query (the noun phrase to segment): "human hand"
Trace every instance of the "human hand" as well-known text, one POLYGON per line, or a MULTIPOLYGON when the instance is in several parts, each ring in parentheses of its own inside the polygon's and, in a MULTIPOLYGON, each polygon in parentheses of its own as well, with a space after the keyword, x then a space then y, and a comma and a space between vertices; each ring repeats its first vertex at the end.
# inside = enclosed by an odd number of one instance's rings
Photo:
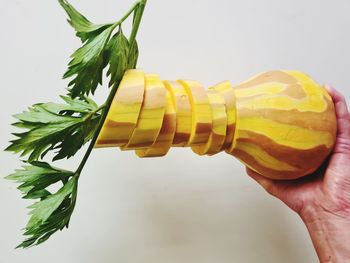
POLYGON ((332 154, 319 170, 312 174, 303 178, 297 180, 277 181, 266 178, 247 168, 247 173, 271 194, 282 201, 293 210, 302 215, 307 212, 310 207, 325 210, 340 216, 345 213, 350 209, 350 117, 344 96, 333 88, 327 87, 335 105, 338 127, 338 133, 335 146, 332 154))
POLYGON ((344 96, 332 87, 326 87, 333 100, 337 117, 337 126, 338 132, 335 146, 331 155, 321 168, 311 175, 296 180, 278 181, 266 178, 247 168, 248 175, 258 182, 267 192, 281 200, 289 207, 300 215, 308 229, 321 262, 341 262, 345 259, 349 260, 350 256, 350 116, 344 96))

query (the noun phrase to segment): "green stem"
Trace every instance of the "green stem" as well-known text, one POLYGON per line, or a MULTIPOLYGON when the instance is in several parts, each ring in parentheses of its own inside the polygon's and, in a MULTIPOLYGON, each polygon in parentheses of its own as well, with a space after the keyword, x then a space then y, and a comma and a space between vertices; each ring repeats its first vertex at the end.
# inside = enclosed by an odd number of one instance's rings
MULTIPOLYGON (((110 108, 114 97, 119 86, 120 81, 114 85, 106 101, 103 105, 105 107, 98 125, 98 127, 81 162, 75 173, 75 177, 79 177, 94 147, 97 140, 99 134, 102 128, 110 108)), ((113 25, 114 28, 121 24, 125 20, 129 17, 131 13, 135 11, 135 17, 129 42, 131 46, 134 45, 136 37, 141 21, 143 13, 147 0, 140 0, 135 2, 131 9, 127 12, 125 16, 113 25)))
POLYGON ((104 122, 106 118, 113 99, 117 90, 119 83, 115 85, 114 85, 105 103, 105 109, 104 109, 96 131, 82 160, 75 174, 79 177, 81 172, 85 165, 92 151, 97 140, 99 134, 103 126, 104 122))
POLYGON ((136 37, 139 27, 140 24, 147 0, 140 0, 139 3, 140 6, 139 7, 135 12, 135 17, 133 23, 132 31, 129 40, 130 45, 130 50, 131 50, 135 42, 136 37))
POLYGON ((91 120, 94 115, 106 107, 106 104, 104 103, 95 110, 91 112, 87 115, 84 117, 83 121, 86 122, 91 120))
POLYGON ((113 29, 114 29, 118 26, 122 24, 138 7, 144 0, 139 0, 135 2, 128 11, 121 19, 114 23, 113 24, 113 29))

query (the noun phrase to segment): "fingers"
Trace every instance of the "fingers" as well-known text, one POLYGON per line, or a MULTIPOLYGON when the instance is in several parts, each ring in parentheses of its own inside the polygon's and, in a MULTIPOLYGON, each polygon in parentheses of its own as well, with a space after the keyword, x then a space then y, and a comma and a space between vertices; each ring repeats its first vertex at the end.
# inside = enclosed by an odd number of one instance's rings
POLYGON ((246 171, 248 175, 252 178, 258 183, 269 193, 273 195, 275 194, 274 191, 274 181, 265 177, 246 167, 246 171))
POLYGON ((331 96, 335 106, 335 108, 337 119, 338 137, 345 139, 350 139, 350 115, 348 109, 347 104, 343 95, 338 91, 332 87, 328 85, 325 86, 331 96))

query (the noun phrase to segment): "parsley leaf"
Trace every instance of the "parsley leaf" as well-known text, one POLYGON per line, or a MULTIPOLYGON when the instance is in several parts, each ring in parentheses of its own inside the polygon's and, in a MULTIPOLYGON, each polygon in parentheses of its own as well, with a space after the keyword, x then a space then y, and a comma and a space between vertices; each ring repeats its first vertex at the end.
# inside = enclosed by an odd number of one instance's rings
POLYGON ((74 209, 76 198, 77 183, 78 177, 72 172, 52 167, 48 164, 44 162, 33 162, 28 165, 23 166, 23 169, 19 169, 6 178, 22 184, 18 187, 23 193, 25 198, 35 199, 39 198, 42 199, 29 207, 31 210, 31 217, 25 229, 24 236, 31 236, 20 244, 17 248, 21 247, 25 248, 30 246, 39 244, 47 240, 51 235, 57 231, 67 227, 72 213, 74 209), (56 193, 52 194, 44 188, 55 184, 61 180, 64 184, 56 193))
POLYGON ((91 23, 88 19, 79 12, 71 5, 65 0, 59 0, 60 5, 64 8, 69 17, 68 22, 75 30, 77 32, 76 35, 84 42, 89 39, 96 37, 99 33, 108 27, 112 25, 110 24, 95 24, 91 23))
POLYGON ((102 72, 106 65, 104 62, 104 51, 111 34, 115 27, 111 24, 93 24, 84 16, 65 0, 59 0, 59 2, 69 16, 68 23, 75 29, 77 37, 80 37, 84 45, 72 54, 72 59, 68 65, 68 69, 62 78, 69 78, 75 75, 75 77, 68 85, 70 88, 70 95, 74 98, 80 95, 94 93, 98 85, 102 83, 102 72))
POLYGON ((103 57, 105 47, 114 28, 113 27, 109 27, 105 29, 95 37, 90 39, 80 48, 74 52, 72 56, 72 60, 69 62, 68 69, 63 77, 68 78, 74 76, 76 77, 67 85, 72 88, 70 90, 70 95, 74 98, 85 94, 94 93, 98 85, 102 83, 102 74, 104 66, 104 62, 103 57))
POLYGON ((21 169, 16 169, 14 173, 6 177, 7 179, 15 181, 19 183, 18 189, 22 191, 25 199, 31 199, 44 198, 52 193, 46 190, 46 192, 42 191, 47 187, 55 183, 68 178, 74 174, 70 171, 68 171, 61 169, 52 167, 48 164, 44 162, 34 161, 27 165, 23 165, 21 169))
POLYGON ((121 27, 118 32, 110 39, 106 48, 105 58, 109 63, 109 68, 107 74, 110 78, 109 87, 116 83, 120 82, 126 69, 128 65, 129 49, 129 44, 128 40, 123 33, 121 27))
POLYGON ((23 167, 6 178, 19 183, 18 189, 22 192, 23 198, 39 200, 31 206, 31 216, 24 233, 28 238, 18 246, 24 248, 40 244, 50 238, 52 234, 68 226, 76 202, 78 182, 81 173, 93 149, 108 113, 122 77, 126 69, 135 68, 138 55, 136 36, 147 0, 137 0, 123 17, 113 24, 93 24, 65 0, 58 0, 69 16, 68 21, 75 30, 77 35, 83 42, 82 47, 77 50, 73 54, 64 78, 75 77, 69 84, 70 96, 60 96, 65 103, 42 103, 36 104, 20 114, 15 115, 18 121, 12 125, 26 131, 14 134, 17 138, 13 140, 6 150, 18 153, 22 156, 29 156, 23 167), (89 139, 91 141, 77 169, 73 172, 53 167, 47 163, 38 160, 46 155, 50 151, 57 151, 52 161, 72 157, 89 139), (107 75, 111 77, 110 85, 113 86, 104 104, 100 107, 91 99, 85 95, 93 94, 98 85, 102 83, 102 72, 109 64, 109 70, 107 75), (121 29, 122 23, 132 15, 134 15, 129 41, 124 35, 121 29), (58 191, 51 193, 52 186, 56 187, 62 183, 58 191), (119 26, 119 31, 111 38, 113 31, 119 26))
POLYGON ((55 160, 71 157, 87 142, 91 139, 97 127, 100 118, 99 109, 95 103, 90 99, 72 99, 68 97, 61 97, 67 104, 44 103, 46 104, 36 104, 23 113, 13 116, 20 121, 12 124, 17 127, 27 129, 27 131, 13 134, 19 138, 11 141, 11 145, 6 150, 21 154, 23 156, 30 154, 28 161, 34 161, 44 157, 47 152, 53 150, 57 150, 57 154, 52 158, 55 160))

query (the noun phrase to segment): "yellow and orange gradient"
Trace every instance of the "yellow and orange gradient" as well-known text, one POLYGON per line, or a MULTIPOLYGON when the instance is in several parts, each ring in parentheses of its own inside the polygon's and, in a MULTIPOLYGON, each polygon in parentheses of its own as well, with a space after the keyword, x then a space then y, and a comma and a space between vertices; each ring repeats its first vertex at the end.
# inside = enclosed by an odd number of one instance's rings
POLYGON ((194 152, 200 155, 211 155, 224 151, 234 156, 256 172, 273 179, 294 179, 311 173, 319 167, 332 150, 336 137, 336 119, 333 102, 326 90, 306 75, 297 71, 272 71, 263 73, 235 86, 226 81, 205 90, 199 82, 191 80, 165 81, 155 74, 146 74, 139 69, 126 72, 115 96, 97 141, 95 147, 119 147, 123 150, 134 150, 139 157, 153 157, 165 155, 171 147, 191 147, 194 152))

